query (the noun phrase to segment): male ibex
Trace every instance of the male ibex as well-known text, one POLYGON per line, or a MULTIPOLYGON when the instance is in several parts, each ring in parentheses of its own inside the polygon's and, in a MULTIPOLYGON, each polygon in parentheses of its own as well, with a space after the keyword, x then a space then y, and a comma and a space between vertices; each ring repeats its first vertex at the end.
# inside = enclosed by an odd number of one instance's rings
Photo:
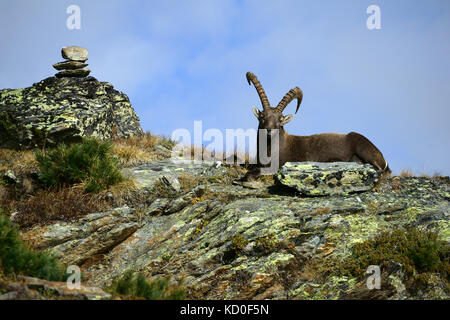
MULTIPOLYGON (((263 110, 261 111, 253 106, 253 111, 259 122, 258 129, 266 129, 268 134, 273 129, 278 129, 279 137, 279 166, 281 166, 286 162, 300 162, 304 161, 325 162, 356 162, 369 163, 375 167, 378 171, 382 172, 386 171, 390 172, 388 165, 381 152, 366 138, 363 135, 353 132, 347 134, 331 133, 326 133, 307 136, 298 136, 290 135, 284 130, 283 126, 293 119, 293 115, 284 116, 282 113, 289 103, 297 98, 297 112, 303 97, 302 90, 297 87, 289 91, 279 103, 277 107, 271 107, 268 99, 263 88, 255 75, 251 72, 247 72, 246 77, 249 84, 253 83, 261 100, 263 110)), ((260 162, 259 133, 257 150, 258 164, 258 169, 249 172, 244 179, 260 175, 259 167, 263 167, 260 162)), ((270 145, 266 148, 270 151, 270 145)))

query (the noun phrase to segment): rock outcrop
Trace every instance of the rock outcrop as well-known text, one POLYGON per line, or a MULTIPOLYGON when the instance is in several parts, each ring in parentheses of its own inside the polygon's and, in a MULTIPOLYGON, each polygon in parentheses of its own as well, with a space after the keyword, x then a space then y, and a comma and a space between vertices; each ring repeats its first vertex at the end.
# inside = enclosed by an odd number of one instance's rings
POLYGON ((293 188, 303 195, 314 196, 320 196, 344 194, 367 191, 373 188, 380 174, 369 164, 364 165, 353 162, 319 163, 320 162, 288 162, 279 170, 275 177, 280 184, 293 188))
POLYGON ((109 82, 101 82, 93 77, 80 78, 76 77, 50 77, 29 87, 20 89, 8 89, 0 90, 0 148, 25 149, 40 147, 54 146, 62 142, 68 143, 78 141, 83 137, 93 137, 101 139, 122 138, 143 134, 138 117, 132 107, 128 97, 123 93, 115 90, 109 82))
POLYGON ((53 224, 43 228, 39 228, 23 235, 23 239, 34 245, 38 249, 45 249, 52 246, 54 253, 61 255, 61 261, 67 265, 74 264, 80 264, 99 253, 105 252, 113 248, 127 238, 137 230, 139 226, 139 219, 134 210, 127 207, 122 207, 107 212, 92 214, 88 215, 74 223, 62 222, 53 224))
MULTIPOLYGON (((410 282, 406 275, 406 267, 396 261, 385 261, 381 266, 382 289, 370 290, 366 285, 366 279, 353 276, 331 276, 324 279, 315 274, 316 268, 311 266, 311 260, 324 263, 330 259, 341 261, 350 257, 354 245, 373 238, 383 233, 398 229, 414 228, 431 231, 448 245, 450 241, 450 179, 446 178, 386 177, 370 191, 355 193, 344 193, 337 196, 303 197, 291 189, 267 183, 257 190, 231 184, 227 177, 232 169, 210 163, 196 164, 191 161, 173 162, 167 159, 127 170, 127 174, 133 174, 138 188, 135 192, 148 194, 139 205, 139 218, 116 220, 115 230, 129 230, 119 233, 121 240, 113 243, 107 236, 111 228, 102 229, 93 217, 102 217, 101 213, 88 216, 82 221, 35 228, 25 232, 24 237, 39 248, 47 248, 60 255, 67 264, 92 260, 81 265, 86 285, 104 287, 129 269, 150 276, 159 275, 185 279, 187 298, 196 299, 449 299, 449 293, 445 280, 438 272, 431 272, 426 286, 417 291, 409 291, 410 282), (165 195, 156 189, 176 180, 181 181, 181 190, 178 186, 165 195), (196 180, 186 188, 186 177, 196 180), (89 250, 95 247, 103 250, 89 250)), ((105 213, 105 219, 112 213, 105 213)))

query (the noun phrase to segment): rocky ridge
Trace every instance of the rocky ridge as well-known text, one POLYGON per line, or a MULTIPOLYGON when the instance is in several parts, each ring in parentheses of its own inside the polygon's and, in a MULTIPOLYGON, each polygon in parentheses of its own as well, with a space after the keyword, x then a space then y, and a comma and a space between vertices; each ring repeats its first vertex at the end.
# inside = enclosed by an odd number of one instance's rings
MULTIPOLYGON (((125 170, 127 174, 134 175, 138 194, 145 195, 139 203, 131 203, 124 207, 101 213, 93 213, 76 222, 64 222, 46 226, 39 226, 23 232, 23 237, 38 248, 47 248, 60 255, 65 263, 80 265, 85 277, 83 281, 87 286, 106 287, 129 269, 150 276, 171 276, 178 280, 184 277, 188 298, 193 299, 449 299, 448 285, 439 273, 430 273, 427 286, 415 292, 409 290, 405 267, 395 261, 386 261, 382 267, 382 286, 380 290, 369 290, 365 284, 366 279, 353 276, 333 276, 323 279, 310 274, 311 261, 343 260, 349 257, 354 245, 375 237, 384 232, 399 229, 415 228, 434 232, 448 245, 450 241, 450 182, 448 178, 391 177, 381 178, 370 191, 306 197, 290 188, 266 183, 260 188, 252 189, 224 182, 231 169, 218 163, 195 163, 189 160, 177 161, 166 159, 125 170), (178 187, 187 176, 198 180, 186 190, 178 187), (173 189, 169 196, 156 192, 162 185, 173 189)), ((369 175, 372 169, 359 165, 360 178, 369 175)), ((287 164, 289 170, 302 164, 287 164)), ((343 164, 341 170, 349 169, 343 164)))

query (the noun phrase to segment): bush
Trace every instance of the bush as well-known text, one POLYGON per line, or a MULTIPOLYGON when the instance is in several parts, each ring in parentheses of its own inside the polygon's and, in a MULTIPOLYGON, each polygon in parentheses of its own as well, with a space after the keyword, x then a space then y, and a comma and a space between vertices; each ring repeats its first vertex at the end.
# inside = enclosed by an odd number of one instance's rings
POLYGON ((34 152, 40 169, 39 178, 46 186, 54 186, 71 185, 79 183, 85 183, 85 192, 98 192, 107 188, 124 180, 119 168, 117 161, 111 155, 111 144, 108 142, 102 142, 95 139, 84 139, 82 143, 67 146, 61 143, 56 149, 46 153, 34 152))
POLYGON ((402 264, 406 272, 411 275, 427 272, 437 272, 441 273, 448 279, 450 268, 449 253, 449 247, 445 242, 438 239, 436 233, 429 231, 423 231, 416 228, 410 228, 406 230, 400 229, 389 232, 382 233, 373 239, 368 240, 354 245, 351 256, 347 259, 346 264, 350 272, 355 275, 362 276, 365 272, 368 265, 381 265, 383 261, 396 261, 402 264))
POLYGON ((364 279, 368 265, 379 265, 382 271, 386 262, 393 261, 400 263, 405 276, 405 286, 408 292, 416 294, 417 290, 425 289, 428 285, 429 280, 438 275, 444 284, 447 293, 450 289, 450 248, 446 242, 439 240, 435 232, 414 228, 398 229, 389 232, 384 232, 371 239, 355 244, 352 249, 350 256, 343 259, 331 255, 325 258, 314 258, 307 262, 302 273, 304 280, 325 282, 332 276, 342 276, 355 277, 359 279, 364 279))
POLYGON ((149 300, 183 300, 185 297, 185 290, 181 283, 177 285, 169 285, 169 279, 165 278, 158 278, 151 280, 147 280, 145 276, 141 273, 134 275, 130 270, 121 278, 115 281, 111 289, 113 293, 130 298, 143 298, 149 300))
POLYGON ((9 218, 0 213, 0 266, 3 270, 4 274, 20 274, 35 277, 52 281, 62 281, 66 279, 66 276, 64 270, 57 260, 56 256, 50 254, 46 252, 35 251, 27 246, 21 239, 17 228, 10 222, 9 218))

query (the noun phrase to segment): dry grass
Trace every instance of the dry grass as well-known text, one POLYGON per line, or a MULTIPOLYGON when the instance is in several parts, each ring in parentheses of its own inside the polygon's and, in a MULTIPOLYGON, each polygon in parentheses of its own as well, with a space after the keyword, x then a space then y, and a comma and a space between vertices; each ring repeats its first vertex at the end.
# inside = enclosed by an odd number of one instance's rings
MULTIPOLYGON (((175 144, 167 138, 163 136, 152 135, 149 131, 144 134, 145 135, 132 137, 124 139, 117 139, 112 142, 113 148, 113 153, 121 165, 125 167, 134 166, 149 162, 153 160, 162 158, 160 153, 156 151, 156 146, 160 145, 170 150, 175 144)), ((188 155, 184 156, 184 149, 180 150, 179 156, 193 160, 195 157, 199 157, 203 160, 230 162, 226 160, 226 154, 222 152, 212 152, 205 146, 200 147, 191 145, 192 146, 186 146, 188 155)), ((235 151, 232 157, 235 164, 243 164, 248 165, 254 159, 250 159, 249 153, 239 153, 235 151)))
POLYGON ((122 166, 127 167, 135 166, 157 159, 156 155, 150 151, 145 150, 135 146, 129 145, 125 143, 121 142, 122 143, 113 143, 113 153, 116 157, 122 166))
MULTIPOLYGON (((185 148, 188 148, 190 155, 186 158, 193 160, 195 159, 195 157, 202 159, 200 160, 216 161, 220 161, 224 162, 228 164, 249 164, 251 159, 249 153, 241 153, 234 151, 233 155, 227 160, 227 154, 223 152, 213 152, 204 146, 200 147, 190 145, 192 146, 185 146, 185 148)), ((182 149, 179 156, 185 158, 182 149)), ((257 161, 252 161, 255 163, 257 161)))
POLYGON ((265 184, 270 185, 274 185, 275 183, 274 175, 273 175, 265 174, 267 175, 262 175, 258 177, 257 176, 257 181, 259 181, 265 184))
POLYGON ((161 158, 161 154, 156 151, 155 147, 160 145, 170 150, 173 145, 173 143, 167 138, 163 136, 152 135, 148 130, 144 135, 131 137, 129 138, 117 139, 112 142, 113 148, 113 153, 116 157, 121 165, 125 167, 134 166, 149 162, 153 160, 161 158))
POLYGON ((68 221, 79 218, 88 214, 109 209, 109 205, 100 194, 88 194, 84 192, 84 188, 80 185, 72 187, 66 187, 52 190, 50 189, 39 189, 36 194, 22 201, 17 201, 12 203, 12 210, 17 212, 14 218, 14 222, 18 224, 21 228, 26 228, 31 227, 37 224, 45 224, 49 222, 57 220, 68 221))
POLYGON ((25 151, 20 151, 5 149, 0 149, 0 171, 11 170, 15 172, 15 174, 20 174, 22 175, 37 171, 38 165, 34 155, 34 152, 29 150, 25 151))
POLYGON ((419 177, 432 178, 439 178, 443 176, 442 173, 438 172, 435 172, 431 175, 425 174, 423 173, 419 175, 419 177))
POLYGON ((201 184, 205 184, 207 182, 206 178, 199 176, 194 176, 185 174, 181 174, 178 178, 179 182, 180 182, 181 188, 183 191, 187 191, 193 189, 197 186, 201 184))
POLYGON ((0 210, 7 212, 11 212, 12 204, 15 202, 20 201, 25 198, 34 193, 36 186, 31 179, 27 177, 23 177, 21 184, 10 184, 0 179, 0 210))
POLYGON ((431 175, 423 173, 415 173, 412 171, 408 169, 403 169, 400 174, 399 176, 402 177, 413 177, 432 178, 437 178, 442 177, 442 173, 438 172, 435 172, 431 175))
POLYGON ((22 228, 27 228, 37 225, 44 225, 56 220, 65 221, 72 221, 88 214, 107 210, 113 206, 119 206, 134 200, 136 196, 136 188, 132 177, 99 193, 86 193, 84 184, 82 183, 70 187, 66 186, 57 188, 33 190, 31 193, 27 193, 23 186, 19 187, 12 186, 0 186, 0 208, 9 213, 16 212, 14 219, 17 224, 22 228), (112 193, 112 198, 107 195, 112 193))
POLYGON ((402 177, 412 177, 416 175, 412 172, 413 171, 403 169, 400 174, 399 176, 402 177))
POLYGON ((318 207, 320 208, 316 208, 313 213, 315 215, 328 214, 331 210, 331 208, 329 207, 318 207))
POLYGON ((124 166, 131 166, 138 165, 143 163, 148 162, 157 158, 156 154, 154 152, 154 147, 158 141, 157 137, 148 132, 142 136, 131 137, 126 139, 117 139, 113 141, 113 153, 117 158, 120 164, 124 166))
POLYGON ((124 181, 112 186, 110 186, 108 190, 102 192, 101 194, 105 194, 109 192, 113 195, 114 198, 119 199, 127 196, 131 194, 135 191, 137 190, 135 183, 135 178, 133 177, 127 177, 124 181))

